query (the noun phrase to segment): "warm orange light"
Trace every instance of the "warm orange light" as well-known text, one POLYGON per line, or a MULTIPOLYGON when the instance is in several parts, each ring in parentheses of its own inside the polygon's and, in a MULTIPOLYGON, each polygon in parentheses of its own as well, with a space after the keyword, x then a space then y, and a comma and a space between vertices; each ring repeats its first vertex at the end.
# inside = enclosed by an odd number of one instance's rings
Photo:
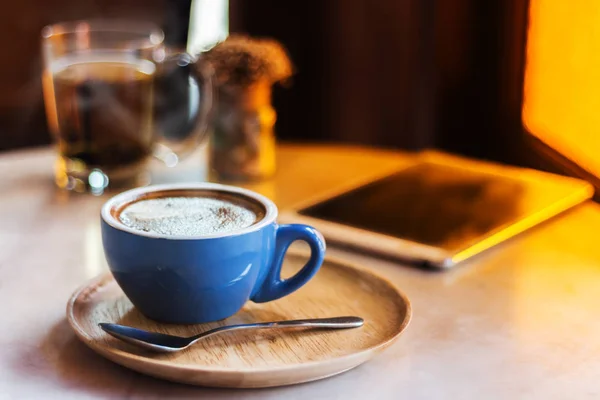
POLYGON ((526 127, 531 133, 593 174, 600 176, 600 0, 579 0, 575 1, 555 0, 531 0, 524 96, 523 121, 526 127))

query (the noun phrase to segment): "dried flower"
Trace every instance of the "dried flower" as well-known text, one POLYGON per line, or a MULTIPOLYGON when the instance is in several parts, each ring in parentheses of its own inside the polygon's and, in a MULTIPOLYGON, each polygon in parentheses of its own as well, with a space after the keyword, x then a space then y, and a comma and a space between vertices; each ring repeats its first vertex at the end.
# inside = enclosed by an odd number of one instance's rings
POLYGON ((257 39, 242 35, 231 35, 224 41, 218 44, 204 54, 204 60, 210 63, 215 71, 217 85, 221 87, 225 85, 231 87, 246 87, 264 79, 270 84, 284 81, 292 75, 292 65, 285 49, 279 42, 271 39, 257 39))

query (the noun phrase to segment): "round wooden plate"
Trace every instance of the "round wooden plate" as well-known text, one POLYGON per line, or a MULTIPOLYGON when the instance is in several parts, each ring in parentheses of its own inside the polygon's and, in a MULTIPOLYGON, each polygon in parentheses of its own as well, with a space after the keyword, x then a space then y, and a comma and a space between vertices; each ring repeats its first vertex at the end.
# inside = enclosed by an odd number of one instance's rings
MULTIPOLYGON (((318 274, 306 285, 291 295, 276 301, 260 304, 250 302, 237 314, 225 320, 201 325, 164 325, 146 318, 137 311, 125 296, 110 274, 93 280, 74 293, 67 305, 67 318, 78 337, 93 350, 114 362, 147 375, 183 383, 216 387, 253 388, 286 385, 316 380, 344 372, 366 361, 394 342, 408 325, 411 314, 410 304, 405 296, 384 279, 335 259, 327 258, 318 274), (211 337, 182 352, 171 354, 150 353, 106 335, 97 325, 101 322, 113 322, 175 335, 188 336, 222 325, 267 321, 340 316, 355 315, 365 319, 364 326, 356 329, 287 331, 268 330, 231 332, 211 337)), ((307 256, 289 253, 283 269, 283 276, 289 276, 304 264, 307 256)))

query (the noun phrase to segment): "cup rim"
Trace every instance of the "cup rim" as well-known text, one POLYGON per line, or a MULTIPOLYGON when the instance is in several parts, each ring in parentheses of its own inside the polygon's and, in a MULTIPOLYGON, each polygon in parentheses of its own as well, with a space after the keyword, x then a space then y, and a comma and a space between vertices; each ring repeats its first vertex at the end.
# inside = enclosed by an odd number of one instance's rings
POLYGON ((140 48, 150 48, 163 44, 165 37, 164 31, 156 24, 150 21, 129 19, 81 19, 75 20, 59 22, 47 25, 43 27, 40 33, 43 40, 48 40, 56 36, 82 33, 103 31, 108 32, 115 32, 138 33, 147 37, 143 39, 140 39, 135 47, 140 48))
POLYGON ((276 206, 271 200, 264 196, 253 191, 239 187, 214 183, 194 183, 162 184, 153 185, 131 189, 120 193, 114 196, 105 202, 101 209, 101 219, 112 228, 135 235, 154 239, 177 240, 192 240, 213 239, 238 236, 259 230, 268 225, 276 221, 278 211, 276 206), (115 206, 127 203, 144 194, 172 190, 185 190, 190 190, 207 189, 243 195, 262 204, 265 209, 265 215, 261 220, 248 227, 231 231, 208 235, 166 235, 149 232, 145 232, 128 227, 112 215, 111 211, 115 206))

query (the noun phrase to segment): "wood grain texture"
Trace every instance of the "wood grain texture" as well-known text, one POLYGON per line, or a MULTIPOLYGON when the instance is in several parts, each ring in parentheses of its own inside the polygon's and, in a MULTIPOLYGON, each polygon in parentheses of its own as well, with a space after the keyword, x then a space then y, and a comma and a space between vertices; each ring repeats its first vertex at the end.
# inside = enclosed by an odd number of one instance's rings
MULTIPOLYGON (((67 317, 79 338, 95 351, 113 361, 142 373, 169 380, 198 385, 221 387, 270 387, 310 381, 338 374, 361 364, 392 343, 399 337, 409 322, 411 313, 408 300, 388 282, 371 273, 328 258, 314 279, 294 294, 273 302, 258 304, 250 302, 234 316, 219 322, 197 325, 166 325, 155 322, 141 315, 131 304, 110 275, 104 275, 92 281, 74 294, 67 307, 67 317), (204 340, 184 351, 172 354, 152 354, 120 341, 104 333, 97 325, 101 322, 114 322, 160 332, 183 336, 189 336, 223 325, 293 319, 329 317, 355 314, 366 319, 362 328, 343 330, 329 330, 281 331, 273 330, 224 333, 204 340)), ((308 256, 296 251, 287 256, 283 269, 283 276, 289 276, 303 265, 308 256)))

